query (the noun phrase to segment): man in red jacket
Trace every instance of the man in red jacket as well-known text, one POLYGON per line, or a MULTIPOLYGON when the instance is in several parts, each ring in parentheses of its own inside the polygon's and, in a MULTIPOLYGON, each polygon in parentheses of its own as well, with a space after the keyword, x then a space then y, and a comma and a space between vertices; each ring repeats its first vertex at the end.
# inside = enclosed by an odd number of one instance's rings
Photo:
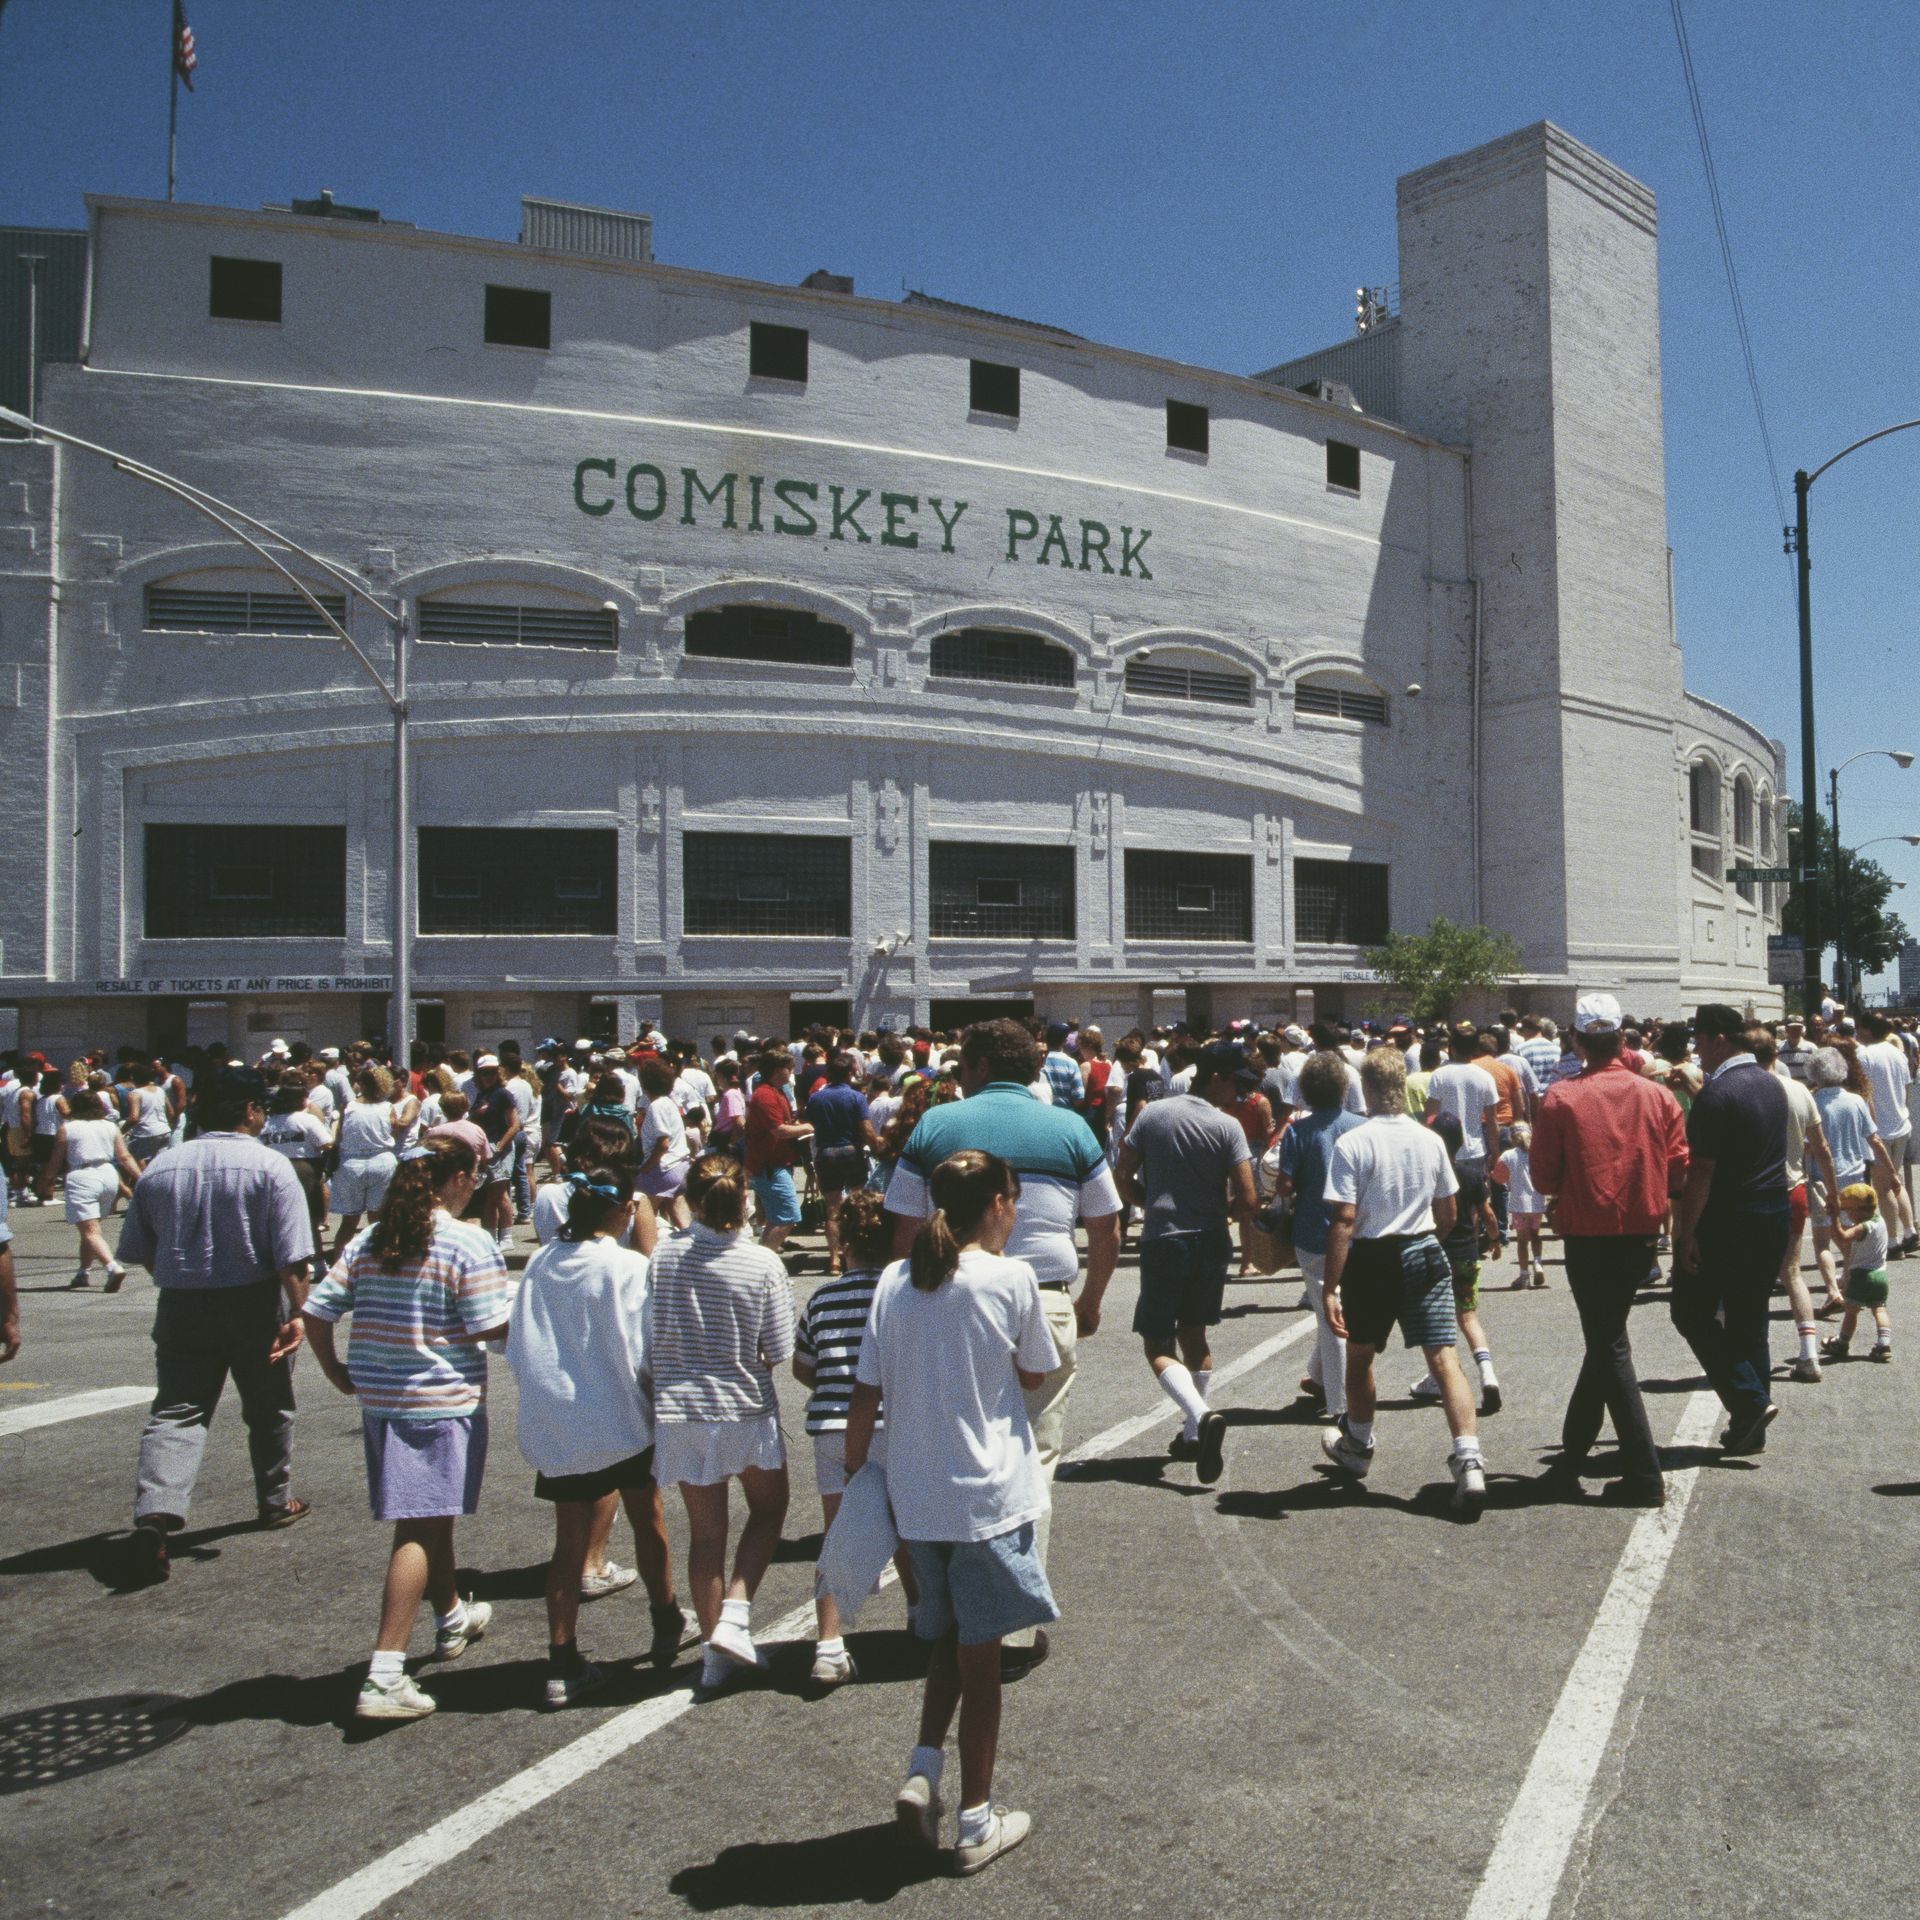
POLYGON ((1534 1122, 1530 1169, 1535 1186, 1556 1198, 1555 1223, 1564 1243, 1568 1281, 1582 1324, 1587 1352, 1563 1420, 1561 1474, 1574 1475, 1598 1439, 1603 1412, 1611 1417, 1624 1465, 1624 1477, 1605 1486, 1602 1497, 1623 1505, 1657 1507, 1665 1502, 1664 1480, 1634 1367, 1627 1325, 1636 1290, 1653 1265, 1654 1245, 1671 1198, 1684 1182, 1689 1160, 1684 1117, 1674 1097, 1661 1085, 1629 1070, 1621 1059, 1623 1014, 1614 996, 1595 993, 1579 999, 1572 1033, 1584 1070, 1549 1086, 1534 1122))

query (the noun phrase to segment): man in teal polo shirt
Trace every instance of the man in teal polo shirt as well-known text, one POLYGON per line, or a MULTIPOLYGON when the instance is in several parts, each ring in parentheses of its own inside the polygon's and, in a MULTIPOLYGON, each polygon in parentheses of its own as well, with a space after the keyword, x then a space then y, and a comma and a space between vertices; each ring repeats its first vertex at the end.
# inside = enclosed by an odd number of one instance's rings
MULTIPOLYGON (((1015 1225, 1005 1253, 1032 1266, 1061 1363, 1025 1396, 1028 1416, 1049 1489, 1062 1449, 1066 1408, 1074 1375, 1076 1337, 1097 1332, 1102 1300, 1119 1255, 1121 1202, 1105 1157, 1084 1117, 1059 1105, 1047 1106, 1029 1091, 1039 1066, 1037 1045, 1021 1024, 1004 1018, 969 1027, 960 1047, 963 1100, 930 1109, 919 1121, 900 1155, 886 1191, 886 1208, 895 1218, 895 1252, 903 1258, 931 1208, 929 1184, 933 1168, 964 1148, 988 1151, 1007 1161, 1021 1178, 1015 1225), (1087 1279, 1076 1304, 1071 1289, 1080 1269, 1075 1224, 1084 1224, 1087 1238, 1087 1279)), ((1017 1676, 1046 1656, 1046 1635, 1031 1629, 1006 1637, 1007 1666, 1017 1676)), ((1036 1522, 1036 1548, 1045 1568, 1051 1514, 1036 1522)))

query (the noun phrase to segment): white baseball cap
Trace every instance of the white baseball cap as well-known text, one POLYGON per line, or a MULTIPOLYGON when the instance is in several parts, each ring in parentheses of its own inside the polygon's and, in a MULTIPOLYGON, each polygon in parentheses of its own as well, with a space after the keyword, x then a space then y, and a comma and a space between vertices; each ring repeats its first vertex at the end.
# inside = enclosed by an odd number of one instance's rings
POLYGON ((320 1050, 319 1057, 324 1060, 337 1062, 341 1057, 339 1049, 332 1047, 327 1047, 320 1050))
POLYGON ((1577 1001, 1573 1023, 1576 1033, 1602 1033, 1619 1031, 1623 1024, 1622 1008, 1616 997, 1606 993, 1595 993, 1581 996, 1577 1001))
POLYGON ((483 1069, 498 1069, 500 1063, 496 1055, 490 1053, 479 1056, 474 1062, 474 1067, 476 1071, 483 1069))
POLYGON ((268 1052, 277 1056, 283 1056, 289 1053, 288 1044, 284 1038, 275 1037, 270 1044, 268 1052))

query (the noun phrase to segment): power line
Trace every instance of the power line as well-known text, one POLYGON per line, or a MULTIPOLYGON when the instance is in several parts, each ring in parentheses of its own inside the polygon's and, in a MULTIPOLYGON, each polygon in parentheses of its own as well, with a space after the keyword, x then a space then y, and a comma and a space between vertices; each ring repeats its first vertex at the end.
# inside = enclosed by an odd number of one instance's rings
POLYGON ((1789 517, 1760 387, 1748 323, 1728 231, 1700 93, 1686 29, 1681 0, 1669 0, 1688 99, 1698 139, 1714 222, 1716 227, 1744 365, 1776 507, 1776 517, 1783 525, 1789 517))

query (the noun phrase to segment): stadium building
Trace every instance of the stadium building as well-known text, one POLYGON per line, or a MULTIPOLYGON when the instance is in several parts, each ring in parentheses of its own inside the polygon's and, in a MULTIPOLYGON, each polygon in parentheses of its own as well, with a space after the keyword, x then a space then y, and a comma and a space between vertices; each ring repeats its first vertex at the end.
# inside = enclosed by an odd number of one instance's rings
MULTIPOLYGON (((1370 296, 1354 338, 1250 377, 1182 365, 919 293, 883 302, 824 272, 786 288, 656 262, 648 219, 528 199, 518 243, 435 233, 326 199, 255 211, 100 197, 88 201, 83 306, 64 360, 45 326, 37 402, 46 423, 178 474, 278 526, 409 617, 417 1031, 452 1042, 626 1031, 648 1013, 676 1034, 959 1019, 1015 1007, 1133 1022, 1379 1006, 1367 946, 1440 914, 1513 932, 1525 952, 1519 1001, 1561 1011, 1589 985, 1658 1011, 1713 998, 1777 1006, 1765 965, 1784 890, 1727 876, 1783 854, 1781 747, 1683 686, 1666 538, 1654 196, 1546 123, 1401 179, 1398 295, 1370 296)), ((0 440, 0 995, 27 1042, 319 1039, 384 1029, 391 948, 391 719, 366 677, 288 584, 182 504, 75 450, 0 440)), ((392 662, 389 626, 318 573, 309 580, 377 666, 392 662)))

